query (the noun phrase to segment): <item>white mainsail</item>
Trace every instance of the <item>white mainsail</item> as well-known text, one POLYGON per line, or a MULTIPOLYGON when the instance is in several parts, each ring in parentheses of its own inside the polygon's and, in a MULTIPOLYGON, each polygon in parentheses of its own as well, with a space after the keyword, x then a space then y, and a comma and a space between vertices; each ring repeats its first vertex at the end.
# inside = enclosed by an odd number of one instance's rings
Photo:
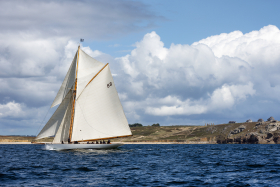
POLYGON ((72 140, 77 141, 97 139, 110 138, 114 137, 132 135, 120 101, 115 86, 110 70, 109 66, 106 66, 88 85, 81 94, 79 98, 77 99, 75 112, 73 129, 72 140))
POLYGON ((53 136, 57 133, 59 126, 60 126, 65 115, 65 113, 70 101, 71 101, 72 91, 69 91, 65 98, 64 98, 62 102, 55 112, 44 127, 40 132, 36 138, 37 139, 39 139, 47 137, 53 136))
POLYGON ((109 66, 94 59, 88 55, 83 51, 79 47, 60 89, 52 105, 52 107, 58 104, 61 104, 48 122, 35 139, 54 136, 55 134, 54 143, 66 142, 69 137, 71 141, 81 141, 105 139, 129 136, 132 135, 120 101, 118 95, 109 66), (70 123, 73 118, 73 124, 70 123), (66 97, 64 93, 68 93, 66 97))

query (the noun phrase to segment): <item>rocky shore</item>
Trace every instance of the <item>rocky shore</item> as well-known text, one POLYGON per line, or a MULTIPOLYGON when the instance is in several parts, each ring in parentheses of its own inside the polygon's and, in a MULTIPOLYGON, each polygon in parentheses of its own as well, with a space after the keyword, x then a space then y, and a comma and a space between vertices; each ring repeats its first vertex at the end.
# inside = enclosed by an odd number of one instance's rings
POLYGON ((253 129, 246 131, 246 123, 245 125, 243 124, 231 131, 226 138, 222 136, 221 136, 217 138, 217 143, 220 144, 279 144, 280 142, 280 122, 276 121, 272 122, 264 122, 256 123, 253 129))

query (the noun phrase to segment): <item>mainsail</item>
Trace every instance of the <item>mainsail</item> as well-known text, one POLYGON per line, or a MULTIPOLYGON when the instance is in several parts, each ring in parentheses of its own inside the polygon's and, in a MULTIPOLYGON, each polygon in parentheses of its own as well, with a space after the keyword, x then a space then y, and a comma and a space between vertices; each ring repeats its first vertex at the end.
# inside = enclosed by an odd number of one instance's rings
POLYGON ((36 139, 52 136, 55 136, 53 143, 58 143, 69 140, 71 141, 84 141, 105 139, 129 136, 132 135, 120 101, 118 95, 109 66, 92 58, 83 51, 79 47, 58 93, 51 107, 60 104, 60 105, 48 122, 38 135, 36 139))
POLYGON ((118 95, 110 70, 109 66, 106 66, 88 85, 77 99, 76 104, 75 115, 74 120, 72 140, 76 141, 109 138, 121 136, 132 135, 120 101, 118 95))

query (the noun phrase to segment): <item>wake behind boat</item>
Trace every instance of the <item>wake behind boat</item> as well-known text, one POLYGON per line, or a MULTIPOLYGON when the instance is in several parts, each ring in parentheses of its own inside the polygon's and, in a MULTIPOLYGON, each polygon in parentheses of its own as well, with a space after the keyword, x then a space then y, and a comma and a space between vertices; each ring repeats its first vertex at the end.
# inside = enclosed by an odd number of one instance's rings
POLYGON ((59 106, 55 112, 40 132, 36 138, 37 140, 48 137, 54 137, 52 144, 46 144, 46 149, 51 150, 76 149, 108 149, 117 148, 123 144, 94 144, 95 141, 102 140, 106 140, 123 137, 132 136, 129 126, 120 101, 118 95, 108 63, 105 64, 94 59, 81 50, 79 46, 74 58, 63 82, 51 106, 52 107, 59 105, 59 106), (89 142, 87 144, 83 142, 89 142))

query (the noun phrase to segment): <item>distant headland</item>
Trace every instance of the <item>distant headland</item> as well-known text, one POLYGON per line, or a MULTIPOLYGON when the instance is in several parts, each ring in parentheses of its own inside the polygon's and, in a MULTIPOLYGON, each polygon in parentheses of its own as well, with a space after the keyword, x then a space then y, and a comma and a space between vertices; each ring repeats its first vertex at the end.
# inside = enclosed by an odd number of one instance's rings
MULTIPOLYGON (((144 126, 139 123, 129 124, 133 135, 132 137, 124 138, 112 139, 112 142, 135 143, 139 144, 140 143, 163 143, 188 144, 280 144, 280 121, 276 120, 272 117, 269 117, 266 122, 262 119, 258 119, 257 122, 254 122, 250 119, 245 122, 241 123, 237 123, 234 121, 230 121, 226 124, 213 125, 215 123, 205 124, 205 126, 185 125, 162 126, 158 123, 154 124, 150 126, 144 126)), ((35 140, 35 136, 0 136, 0 143, 30 143, 35 140)), ((40 141, 42 142, 51 142, 53 138, 47 138, 40 141)))

